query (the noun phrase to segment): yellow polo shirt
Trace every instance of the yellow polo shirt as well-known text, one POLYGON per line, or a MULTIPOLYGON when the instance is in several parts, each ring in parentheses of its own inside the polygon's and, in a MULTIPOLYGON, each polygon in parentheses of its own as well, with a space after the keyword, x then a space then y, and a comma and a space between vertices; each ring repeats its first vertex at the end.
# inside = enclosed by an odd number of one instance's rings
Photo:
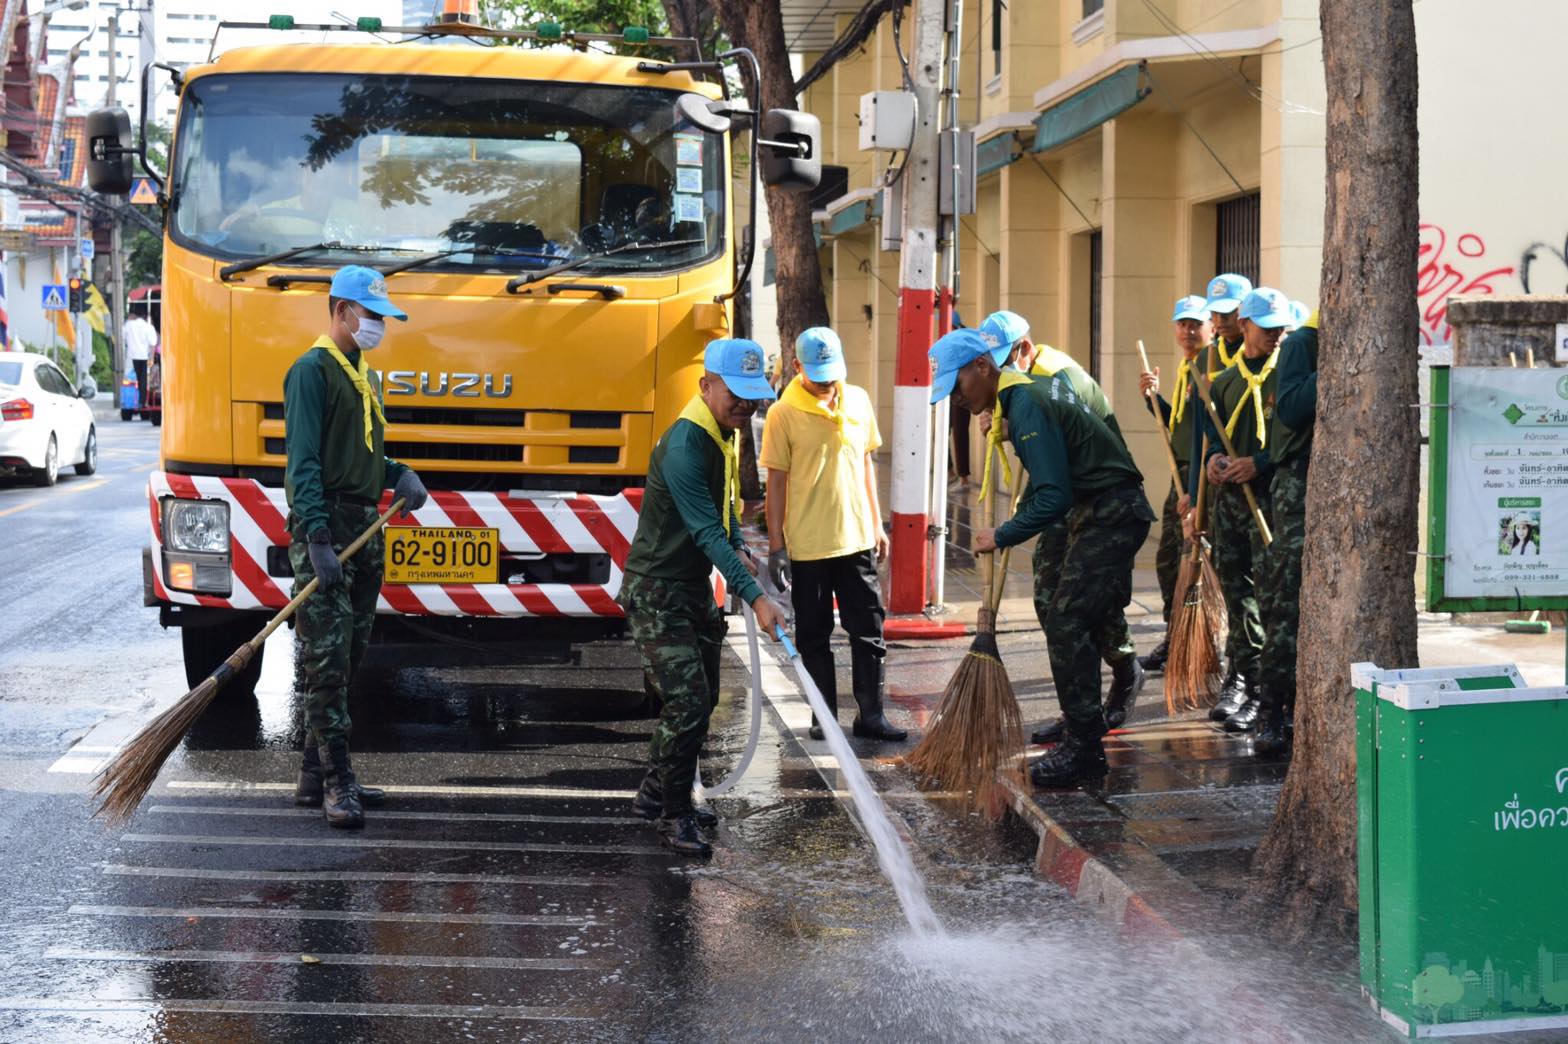
POLYGON ((881 519, 873 518, 865 488, 865 455, 879 448, 882 442, 869 395, 861 388, 845 383, 841 385, 839 408, 843 416, 843 427, 824 407, 807 411, 789 403, 790 396, 782 396, 766 415, 759 466, 788 473, 784 531, 785 545, 792 560, 812 561, 872 550, 881 519))

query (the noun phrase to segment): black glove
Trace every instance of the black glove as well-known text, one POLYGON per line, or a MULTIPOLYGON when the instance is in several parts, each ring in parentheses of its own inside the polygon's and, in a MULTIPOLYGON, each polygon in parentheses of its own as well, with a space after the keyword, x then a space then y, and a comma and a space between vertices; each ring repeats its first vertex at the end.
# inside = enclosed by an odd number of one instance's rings
POLYGON ((428 498, 428 492, 419 477, 411 468, 404 471, 396 483, 393 493, 393 500, 405 499, 405 505, 400 513, 400 517, 405 517, 424 506, 428 498))
POLYGON ((322 587, 333 587, 343 581, 343 570, 332 545, 330 533, 326 528, 312 530, 309 535, 308 552, 311 563, 322 587))
POLYGON ((770 578, 776 590, 783 592, 789 588, 791 575, 791 565, 787 549, 780 549, 769 553, 768 564, 768 570, 770 578))

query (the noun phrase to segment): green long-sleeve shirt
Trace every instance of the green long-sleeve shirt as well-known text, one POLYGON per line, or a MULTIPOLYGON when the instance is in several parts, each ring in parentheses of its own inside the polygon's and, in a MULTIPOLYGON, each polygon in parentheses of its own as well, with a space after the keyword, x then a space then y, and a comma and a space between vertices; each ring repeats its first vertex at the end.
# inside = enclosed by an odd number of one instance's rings
POLYGON ((1305 326, 1293 332, 1282 344, 1276 370, 1277 384, 1274 426, 1270 436, 1270 452, 1276 464, 1286 464, 1310 455, 1315 420, 1318 358, 1318 330, 1311 326, 1305 326))
MULTIPOLYGON (((1239 366, 1258 374, 1269 362, 1267 357, 1252 359, 1241 356, 1212 382, 1210 394, 1221 421, 1228 423, 1244 395, 1248 401, 1240 411, 1230 441, 1238 456, 1251 456, 1258 474, 1251 482, 1256 492, 1266 492, 1275 464, 1265 443, 1272 426, 1278 374, 1277 370, 1271 370, 1264 379, 1261 389, 1264 409, 1264 426, 1260 429, 1248 382, 1239 371, 1239 366)), ((1205 415, 1202 423, 1209 438, 1208 457, 1226 452, 1212 419, 1205 415)))
POLYGON ((763 591, 744 564, 737 551, 744 546, 739 519, 731 505, 725 503, 725 469, 722 451, 707 432, 691 420, 679 419, 668 429, 653 451, 637 527, 626 565, 626 572, 662 579, 704 580, 717 566, 732 591, 749 604, 763 591), (729 531, 726 535, 722 512, 730 513, 729 531))
POLYGON ((1101 386, 1070 356, 1048 345, 1039 344, 1029 372, 1029 376, 1062 377, 1077 397, 1125 443, 1125 439, 1114 416, 1110 403, 1101 386))
MULTIPOLYGON (((364 401, 353 382, 322 345, 332 343, 323 336, 291 366, 284 380, 285 441, 285 490, 290 510, 306 534, 328 527, 326 498, 342 494, 377 502, 408 468, 384 455, 384 425, 373 411, 371 445, 367 447, 364 432, 364 401)), ((368 378, 378 402, 381 394, 378 376, 372 371, 368 378)), ((359 351, 344 353, 351 366, 358 367, 359 351)))
POLYGON ((999 398, 1008 428, 1008 437, 1028 474, 1028 484, 1015 515, 995 531, 997 547, 1007 547, 1022 543, 1065 515, 1074 503, 1113 488, 1141 482, 1141 476, 1121 438, 1097 417, 1062 378, 1030 377, 1030 382, 1002 389, 999 398))

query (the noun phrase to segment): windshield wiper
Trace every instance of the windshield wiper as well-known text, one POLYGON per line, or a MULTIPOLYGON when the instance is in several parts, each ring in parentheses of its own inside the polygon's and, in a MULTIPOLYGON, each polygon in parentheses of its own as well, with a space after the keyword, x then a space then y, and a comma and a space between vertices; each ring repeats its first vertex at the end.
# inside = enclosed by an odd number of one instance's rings
MULTIPOLYGON (((372 266, 384 277, 410 270, 449 257, 462 254, 489 256, 500 254, 524 254, 543 257, 555 256, 527 250, 513 250, 485 245, 467 245, 460 247, 426 254, 389 266, 372 266)), ((332 275, 279 273, 268 277, 267 285, 275 288, 286 289, 293 284, 317 283, 330 284, 332 275)), ((337 246, 336 249, 365 253, 380 253, 410 249, 401 247, 357 246, 351 247, 337 246)))
POLYGON ((638 250, 664 249, 705 244, 702 238, 681 240, 631 243, 577 258, 570 258, 553 265, 515 277, 506 284, 507 293, 516 293, 523 287, 549 277, 617 254, 638 250))
POLYGON ((232 276, 261 267, 308 253, 324 250, 343 249, 342 243, 335 241, 330 241, 294 248, 274 254, 232 263, 219 268, 220 281, 228 281, 232 276))

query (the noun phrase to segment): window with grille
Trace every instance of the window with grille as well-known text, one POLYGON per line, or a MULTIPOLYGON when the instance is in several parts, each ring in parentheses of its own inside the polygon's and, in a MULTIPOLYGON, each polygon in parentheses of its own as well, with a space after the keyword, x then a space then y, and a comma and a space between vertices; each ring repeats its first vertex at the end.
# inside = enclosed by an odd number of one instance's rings
POLYGON ((990 10, 991 24, 990 44, 993 58, 993 77, 1002 75, 1003 51, 1002 23, 1006 7, 1004 0, 991 0, 990 10))
POLYGON ((1216 216, 1217 238, 1215 272, 1240 274, 1257 285, 1260 277, 1260 194, 1254 193, 1218 204, 1216 216))
POLYGON ((1089 373, 1097 382, 1101 379, 1101 330, 1103 247, 1101 230, 1096 230, 1089 235, 1089 373))

